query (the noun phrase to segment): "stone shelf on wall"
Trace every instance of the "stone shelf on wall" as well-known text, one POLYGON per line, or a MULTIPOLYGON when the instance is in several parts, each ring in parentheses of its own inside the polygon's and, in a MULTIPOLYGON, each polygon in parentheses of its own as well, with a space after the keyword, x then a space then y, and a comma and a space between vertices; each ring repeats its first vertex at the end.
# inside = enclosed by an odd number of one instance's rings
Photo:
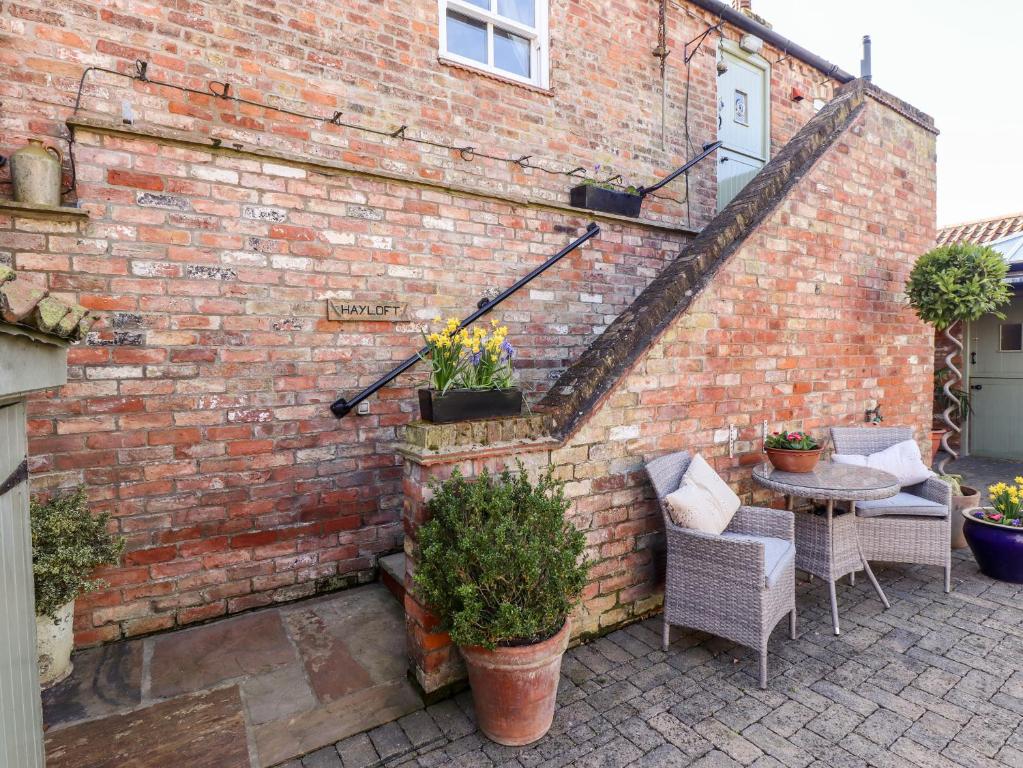
POLYGON ((22 217, 84 219, 89 217, 88 210, 67 206, 56 206, 19 202, 12 200, 0 200, 0 213, 8 212, 22 217))

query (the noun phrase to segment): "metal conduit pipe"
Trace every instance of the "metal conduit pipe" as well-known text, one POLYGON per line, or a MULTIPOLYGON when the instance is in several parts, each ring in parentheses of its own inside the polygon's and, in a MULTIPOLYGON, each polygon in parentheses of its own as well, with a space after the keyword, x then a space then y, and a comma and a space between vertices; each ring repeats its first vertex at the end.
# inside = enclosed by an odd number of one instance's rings
POLYGON ((785 37, 757 22, 729 6, 717 0, 687 0, 693 4, 717 16, 724 21, 763 40, 791 57, 801 60, 842 83, 850 82, 856 78, 836 65, 820 57, 785 37))

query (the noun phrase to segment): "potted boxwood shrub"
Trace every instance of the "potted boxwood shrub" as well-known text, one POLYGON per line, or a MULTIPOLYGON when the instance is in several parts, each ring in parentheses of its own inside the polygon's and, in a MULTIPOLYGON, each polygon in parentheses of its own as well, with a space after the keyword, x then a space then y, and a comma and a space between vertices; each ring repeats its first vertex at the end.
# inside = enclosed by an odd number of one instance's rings
POLYGON ((776 469, 787 472, 800 473, 812 472, 821 457, 822 448, 815 438, 806 433, 799 431, 792 432, 774 432, 764 440, 764 446, 769 460, 776 469))
POLYGON ((965 510, 960 513, 964 520, 963 528, 966 540, 982 573, 992 578, 1006 582, 1023 584, 1023 477, 1016 477, 1013 484, 997 483, 988 488, 992 506, 973 510, 965 510))
POLYGON ((945 482, 950 486, 952 494, 952 519, 951 548, 958 549, 966 547, 967 543, 963 532, 964 520, 962 512, 974 509, 979 506, 980 496, 977 489, 962 484, 962 475, 938 475, 939 479, 945 482))
POLYGON ((515 473, 507 468, 495 476, 485 471, 471 480, 456 472, 444 483, 434 485, 428 508, 430 519, 420 530, 420 561, 413 577, 422 596, 461 651, 467 667, 479 727, 487 737, 502 745, 519 746, 538 740, 551 728, 562 657, 570 636, 569 614, 586 584, 589 565, 583 558, 585 536, 564 517, 569 504, 550 468, 533 483, 520 463, 515 473))
POLYGON ((997 309, 1009 301, 1011 293, 1005 282, 1007 264, 1000 254, 987 247, 968 244, 951 244, 937 247, 921 256, 912 269, 906 288, 909 302, 921 320, 941 331, 952 348, 944 361, 949 373, 941 387, 946 402, 942 417, 949 430, 940 439, 946 455, 936 469, 940 475, 948 458, 956 459, 959 455, 949 445, 950 434, 962 432, 952 417, 953 412, 962 412, 961 404, 954 394, 955 387, 962 379, 960 371, 955 367, 954 358, 962 354, 963 345, 951 332, 959 324, 976 321, 986 313, 1004 317, 997 309))
POLYGON ((108 533, 109 514, 91 515, 84 487, 73 492, 56 496, 48 500, 32 499, 30 505, 39 675, 41 684, 45 687, 61 681, 72 671, 70 658, 73 647, 73 622, 75 599, 81 594, 104 586, 104 581, 90 578, 92 572, 99 566, 118 562, 124 546, 124 540, 108 533))
POLYGON ((493 319, 489 330, 477 326, 471 331, 461 327, 458 319, 451 317, 440 331, 424 334, 427 350, 423 358, 431 367, 430 388, 418 390, 421 416, 424 420, 439 423, 517 415, 521 412, 523 401, 522 390, 514 386, 512 364, 515 350, 507 340, 508 329, 493 319))

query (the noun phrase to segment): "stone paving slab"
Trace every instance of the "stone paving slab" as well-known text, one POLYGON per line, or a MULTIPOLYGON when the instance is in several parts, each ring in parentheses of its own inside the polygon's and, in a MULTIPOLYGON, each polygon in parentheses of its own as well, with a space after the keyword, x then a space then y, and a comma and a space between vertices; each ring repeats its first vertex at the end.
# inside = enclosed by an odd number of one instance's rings
POLYGON ((248 768, 250 762, 242 704, 238 687, 230 687, 179 697, 146 708, 88 721, 48 733, 46 737, 46 763, 49 768, 126 768, 165 768, 178 765, 194 768, 248 768))
POLYGON ((1023 768, 1023 587, 995 582, 981 575, 967 550, 954 553, 952 594, 943 594, 940 568, 879 564, 874 568, 893 605, 885 612, 865 578, 838 588, 844 631, 838 638, 831 633, 827 588, 820 580, 797 582, 801 637, 790 642, 783 626, 776 630, 770 647, 769 690, 758 689, 756 656, 746 649, 702 633, 677 631, 667 654, 660 649, 660 619, 655 617, 569 651, 565 657, 554 726, 536 745, 509 749, 489 742, 477 731, 469 692, 337 743, 334 747, 284 764, 288 768, 433 768, 437 766, 516 768, 706 766, 754 766, 758 768, 834 768, 876 766, 898 768, 1023 768))

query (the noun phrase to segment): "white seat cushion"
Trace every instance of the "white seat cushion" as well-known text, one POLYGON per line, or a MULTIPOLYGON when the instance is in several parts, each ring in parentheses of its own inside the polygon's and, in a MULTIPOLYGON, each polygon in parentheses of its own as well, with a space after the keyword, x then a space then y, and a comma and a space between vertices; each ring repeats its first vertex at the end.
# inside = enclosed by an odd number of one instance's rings
POLYGON ((792 542, 772 537, 759 536, 729 532, 722 533, 722 538, 726 538, 763 543, 765 582, 766 587, 774 587, 788 563, 794 559, 795 548, 792 542))
POLYGON ((866 456, 855 454, 833 454, 831 458, 835 463, 868 467, 888 472, 898 478, 900 487, 910 486, 924 481, 934 474, 923 462, 918 444, 911 439, 895 444, 886 449, 866 456))
POLYGON ((697 454, 692 459, 678 490, 665 497, 673 522, 682 527, 717 535, 725 530, 741 503, 739 498, 702 457, 697 454))
POLYGON ((947 516, 948 510, 946 506, 906 492, 900 492, 894 496, 878 500, 856 502, 856 511, 858 516, 865 517, 875 517, 887 515, 903 515, 936 517, 943 518, 947 516))

